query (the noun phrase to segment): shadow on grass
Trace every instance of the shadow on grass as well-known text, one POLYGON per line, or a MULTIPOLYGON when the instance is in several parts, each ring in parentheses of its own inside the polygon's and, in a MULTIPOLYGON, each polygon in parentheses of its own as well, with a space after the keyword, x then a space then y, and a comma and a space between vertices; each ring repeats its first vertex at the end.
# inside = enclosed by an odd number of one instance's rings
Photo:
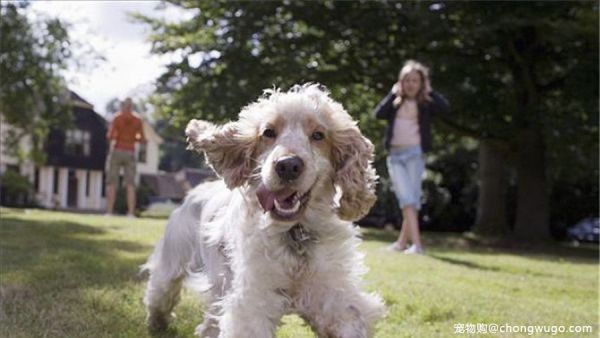
POLYGON ((487 266, 477 263, 466 260, 459 259, 443 256, 436 254, 429 254, 426 256, 440 261, 446 263, 471 269, 482 271, 500 272, 504 272, 522 274, 526 274, 532 277, 556 277, 557 275, 552 273, 548 273, 536 271, 532 271, 528 269, 524 270, 510 270, 496 266, 487 266))
MULTIPOLYGON (((474 236, 471 234, 435 232, 423 232, 422 237, 423 243, 430 253, 435 252, 464 252, 466 251, 479 254, 504 254, 523 255, 533 259, 546 260, 566 259, 576 263, 584 262, 585 263, 598 262, 599 249, 598 246, 573 247, 566 243, 554 242, 547 242, 533 243, 520 241, 508 238, 494 239, 488 239, 474 236)), ((371 228, 362 228, 362 240, 381 242, 389 244, 397 239, 398 232, 371 228)))
MULTIPOLYGON (((3 213, 0 228, 0 266, 3 277, 0 283, 0 293, 3 299, 0 310, 0 336, 17 332, 25 336, 80 336, 81 330, 89 331, 90 336, 103 335, 114 330, 119 333, 123 328, 137 332, 145 329, 141 285, 144 279, 139 273, 139 267, 152 251, 152 246, 130 241, 110 238, 110 228, 102 228, 71 221, 50 221, 26 219, 15 213, 3 213)), ((168 337, 184 336, 172 329, 161 336, 168 337)))
POLYGON ((380 242, 391 243, 397 239, 399 233, 386 230, 379 229, 373 228, 368 228, 362 227, 360 236, 363 240, 368 241, 375 241, 380 242))
POLYGON ((433 254, 428 254, 428 258, 429 257, 454 265, 461 266, 482 271, 493 271, 497 272, 503 270, 498 267, 490 267, 464 260, 441 256, 433 254))
POLYGON ((0 264, 4 273, 20 272, 21 278, 26 280, 28 285, 43 289, 52 287, 54 283, 60 282, 60 287, 70 284, 74 287, 80 287, 108 285, 113 286, 117 283, 130 281, 133 276, 137 276, 137 270, 142 261, 123 257, 118 252, 137 253, 142 254, 151 252, 151 246, 128 241, 109 239, 93 238, 106 234, 106 230, 79 223, 64 221, 49 221, 25 220, 3 215, 0 230, 0 247, 3 253, 0 257, 0 264))

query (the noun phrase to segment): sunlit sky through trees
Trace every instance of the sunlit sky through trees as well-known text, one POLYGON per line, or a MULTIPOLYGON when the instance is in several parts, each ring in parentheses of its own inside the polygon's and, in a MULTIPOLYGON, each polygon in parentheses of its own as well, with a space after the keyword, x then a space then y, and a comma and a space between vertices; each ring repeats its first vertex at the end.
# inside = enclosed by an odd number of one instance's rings
POLYGON ((142 96, 152 91, 153 87, 152 83, 164 70, 164 65, 177 55, 160 56, 150 54, 151 45, 146 38, 148 33, 147 26, 133 20, 129 14, 134 12, 171 21, 175 21, 188 18, 187 14, 174 7, 161 8, 159 1, 36 1, 31 4, 29 14, 33 16, 40 15, 56 17, 69 24, 69 32, 72 42, 85 44, 74 49, 75 57, 90 58, 88 51, 90 47, 105 60, 87 61, 82 67, 72 66, 64 75, 70 88, 94 105, 99 113, 104 114, 107 102, 113 98, 123 98, 127 96, 142 96))

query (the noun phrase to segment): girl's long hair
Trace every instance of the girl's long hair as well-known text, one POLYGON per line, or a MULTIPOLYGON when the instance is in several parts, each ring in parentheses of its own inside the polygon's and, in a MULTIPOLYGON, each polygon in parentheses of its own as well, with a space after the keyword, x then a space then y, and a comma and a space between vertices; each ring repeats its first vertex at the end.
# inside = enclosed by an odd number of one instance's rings
MULTIPOLYGON (((415 71, 420 75, 421 79, 421 87, 417 95, 417 102, 421 103, 427 101, 431 101, 430 93, 432 89, 431 88, 430 80, 429 75, 429 69, 421 63, 414 60, 407 60, 399 73, 399 80, 401 84, 406 77, 406 76, 413 71, 415 71)), ((402 96, 397 96, 394 101, 394 106, 399 107, 402 102, 403 98, 402 96)))

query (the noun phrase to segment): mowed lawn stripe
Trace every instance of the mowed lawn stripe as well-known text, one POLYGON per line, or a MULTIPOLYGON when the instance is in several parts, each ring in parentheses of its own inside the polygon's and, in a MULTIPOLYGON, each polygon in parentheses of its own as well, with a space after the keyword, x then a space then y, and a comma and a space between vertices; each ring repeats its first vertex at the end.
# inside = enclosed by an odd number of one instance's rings
MULTIPOLYGON (((473 243, 460 234, 424 233, 427 256, 412 256, 384 250, 394 238, 395 232, 364 228, 362 247, 370 270, 365 279, 367 290, 380 292, 388 306, 388 317, 377 326, 376 337, 455 337, 454 324, 487 323, 518 325, 593 325, 593 331, 588 336, 598 336, 598 248, 566 248, 556 244, 545 249, 527 250, 505 249, 473 243)), ((2 302, 0 310, 0 337, 150 337, 145 325, 145 312, 141 302, 145 285, 145 276, 139 275, 139 267, 151 252, 154 244, 161 236, 167 220, 155 219, 135 219, 35 210, 4 209, 0 210, 0 287, 2 302)), ((160 337, 190 337, 201 320, 202 306, 196 294, 186 290, 176 311, 177 316, 171 328, 160 337)), ((298 316, 285 316, 276 337, 314 337, 309 328, 298 316)), ((587 336, 584 334, 564 334, 557 336, 587 336)), ((503 336, 528 336, 524 333, 503 336)))

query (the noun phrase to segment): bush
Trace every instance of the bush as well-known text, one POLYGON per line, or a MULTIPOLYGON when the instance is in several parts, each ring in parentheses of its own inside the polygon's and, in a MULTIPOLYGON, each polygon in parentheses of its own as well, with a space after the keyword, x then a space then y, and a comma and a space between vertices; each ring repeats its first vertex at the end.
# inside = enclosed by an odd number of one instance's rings
POLYGON ((445 231, 468 231, 475 221, 478 190, 477 179, 477 149, 458 148, 452 151, 443 152, 436 157, 434 162, 428 165, 429 175, 423 183, 423 192, 425 199, 421 214, 423 229, 445 231))
POLYGON ((27 176, 24 176, 13 170, 7 170, 0 178, 0 203, 3 205, 21 207, 31 206, 35 205, 34 200, 32 195, 33 187, 27 176))
POLYGON ((597 176, 589 177, 589 182, 581 182, 573 183, 566 181, 560 181, 554 182, 550 198, 551 233, 555 239, 564 239, 566 236, 566 229, 573 226, 584 218, 593 217, 598 217, 599 193, 599 189, 596 180, 597 176))
MULTIPOLYGON (((149 204, 149 198, 151 191, 149 187, 145 184, 141 184, 136 187, 136 212, 140 212, 144 210, 149 204)), ((128 210, 127 207, 126 189, 124 186, 120 186, 117 191, 114 207, 114 212, 117 214, 126 214, 128 210)))

